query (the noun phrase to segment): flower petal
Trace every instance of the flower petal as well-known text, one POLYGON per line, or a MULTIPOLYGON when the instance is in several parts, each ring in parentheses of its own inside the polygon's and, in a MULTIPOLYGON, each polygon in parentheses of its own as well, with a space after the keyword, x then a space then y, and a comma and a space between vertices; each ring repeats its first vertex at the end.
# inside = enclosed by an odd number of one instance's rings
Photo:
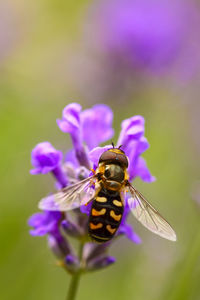
POLYGON ((152 176, 148 168, 145 159, 141 157, 139 157, 137 161, 137 163, 134 169, 135 170, 130 170, 131 174, 131 177, 134 178, 137 176, 141 177, 142 180, 150 183, 155 181, 157 179, 153 176, 152 176))
POLYGON ((120 134, 117 144, 117 146, 123 145, 122 146, 123 149, 127 147, 128 147, 128 143, 134 140, 138 140, 140 137, 144 135, 144 118, 141 116, 136 116, 132 117, 123 121, 121 125, 121 130, 120 134))
MULTIPOLYGON (((134 177, 135 169, 137 165, 140 155, 149 148, 149 143, 148 143, 146 138, 144 137, 142 137, 138 140, 134 140, 129 142, 126 148, 125 152, 126 154, 129 158, 129 165, 128 170, 130 178, 131 181, 134 177)), ((139 177, 139 174, 138 175, 139 177)))
POLYGON ((32 165, 36 168, 31 170, 31 174, 38 174, 40 173, 45 174, 49 172, 54 170, 60 163, 62 159, 62 152, 57 150, 48 142, 43 142, 36 145, 31 154, 31 159, 32 165))
POLYGON ((114 133, 113 129, 112 128, 112 123, 113 115, 112 111, 107 105, 101 104, 100 105, 96 105, 94 106, 90 109, 85 110, 81 112, 81 117, 82 129, 83 139, 86 143, 88 145, 89 149, 96 147, 101 143, 106 141, 112 137, 114 133))
POLYGON ((53 234, 57 232, 58 232, 58 225, 59 221, 61 218, 61 213, 57 211, 43 211, 45 212, 37 213, 35 214, 30 217, 28 221, 28 225, 34 228, 34 229, 30 231, 30 234, 33 235, 39 235, 37 236, 48 234, 46 233, 51 233, 53 234))
POLYGON ((71 162, 73 164, 74 168, 78 167, 79 165, 78 161, 76 157, 76 154, 74 149, 69 150, 66 154, 65 159, 66 162, 71 162))
POLYGON ((80 206, 80 209, 81 213, 87 214, 89 216, 91 209, 92 205, 92 201, 91 201, 86 205, 84 205, 80 206))
POLYGON ((112 145, 107 145, 103 147, 97 147, 93 149, 89 152, 89 158, 97 167, 99 160, 99 159, 102 153, 112 148, 112 145))
POLYGON ((57 120, 57 123, 62 132, 66 132, 72 134, 74 130, 76 130, 80 128, 80 119, 81 105, 80 105, 76 103, 71 103, 64 108, 61 120, 57 120))
POLYGON ((125 236, 133 242, 138 244, 141 243, 141 239, 140 238, 134 231, 131 225, 130 225, 126 223, 122 226, 121 225, 118 231, 118 234, 122 234, 127 235, 125 236))

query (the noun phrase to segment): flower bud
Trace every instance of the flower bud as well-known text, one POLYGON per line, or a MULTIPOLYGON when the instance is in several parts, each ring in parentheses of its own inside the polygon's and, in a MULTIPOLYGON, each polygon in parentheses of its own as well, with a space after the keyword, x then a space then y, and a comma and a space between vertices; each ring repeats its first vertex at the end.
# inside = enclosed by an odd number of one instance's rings
POLYGON ((72 272, 76 272, 79 268, 80 266, 80 262, 78 258, 74 255, 70 255, 70 254, 66 256, 65 259, 65 264, 68 270, 72 272))
POLYGON ((81 235, 81 230, 77 224, 70 222, 72 221, 67 220, 63 220, 61 223, 61 224, 63 231, 71 236, 76 237, 80 237, 81 235))
POLYGON ((94 259, 89 262, 88 261, 87 268, 89 271, 93 271, 101 269, 106 267, 112 264, 116 261, 114 257, 108 256, 104 256, 102 257, 98 257, 94 259))

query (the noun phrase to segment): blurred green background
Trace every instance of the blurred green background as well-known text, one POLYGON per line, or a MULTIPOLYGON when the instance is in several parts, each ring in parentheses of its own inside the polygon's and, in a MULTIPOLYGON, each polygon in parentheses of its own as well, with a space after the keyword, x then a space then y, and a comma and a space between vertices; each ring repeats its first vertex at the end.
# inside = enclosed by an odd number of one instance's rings
POLYGON ((110 250, 110 254, 117 258, 117 262, 108 269, 84 276, 81 280, 77 299, 154 300, 195 300, 200 299, 200 208, 193 198, 198 197, 192 188, 199 178, 199 156, 200 152, 199 135, 199 96, 198 76, 186 83, 175 82, 172 86, 167 78, 149 80, 140 78, 139 88, 133 90, 118 99, 111 95, 101 99, 101 95, 88 100, 82 90, 71 85, 69 63, 71 53, 81 51, 83 25, 89 8, 93 1, 83 0, 79 1, 65 0, 38 0, 29 2, 21 0, 3 1, 0 5, 1 32, 0 37, 0 86, 1 160, 0 184, 1 188, 0 230, 1 252, 0 258, 1 270, 1 299, 64 299, 68 288, 70 278, 64 271, 55 265, 55 259, 48 249, 45 237, 30 237, 27 222, 28 217, 36 211, 38 200, 53 189, 53 179, 49 176, 31 176, 29 172, 30 168, 30 152, 38 142, 49 141, 57 148, 66 151, 70 146, 70 139, 57 128, 56 119, 60 117, 63 107, 72 101, 79 102, 85 109, 99 102, 104 102, 114 110, 114 127, 116 131, 115 142, 123 119, 140 113, 146 120, 146 135, 151 146, 144 156, 152 173, 158 180, 150 185, 136 179, 135 185, 161 212, 173 226, 177 233, 178 241, 173 243, 160 238, 143 229, 137 221, 130 217, 130 221, 142 239, 142 244, 136 246, 124 238, 120 239, 110 250))

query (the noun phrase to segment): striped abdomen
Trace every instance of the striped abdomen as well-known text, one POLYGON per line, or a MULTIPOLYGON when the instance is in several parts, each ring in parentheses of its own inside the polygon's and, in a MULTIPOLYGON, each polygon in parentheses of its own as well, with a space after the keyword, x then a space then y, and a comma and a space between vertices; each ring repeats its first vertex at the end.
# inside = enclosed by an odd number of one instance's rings
POLYGON ((122 217, 124 208, 119 192, 109 190, 102 188, 102 190, 98 193, 97 197, 93 201, 92 207, 90 213, 88 230, 91 237, 98 242, 105 242, 111 239, 115 234, 121 222, 122 217))

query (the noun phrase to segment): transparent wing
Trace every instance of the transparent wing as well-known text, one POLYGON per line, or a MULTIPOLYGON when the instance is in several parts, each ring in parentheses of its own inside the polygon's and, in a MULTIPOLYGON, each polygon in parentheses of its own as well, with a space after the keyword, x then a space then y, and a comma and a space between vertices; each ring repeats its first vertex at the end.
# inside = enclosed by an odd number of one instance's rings
POLYGON ((67 211, 72 210, 81 206, 82 205, 86 204, 91 200, 92 200, 95 194, 94 182, 96 178, 96 174, 92 176, 87 178, 75 184, 65 188, 61 190, 57 193, 44 198, 40 201, 38 207, 43 210, 58 211, 67 211))
POLYGON ((128 185, 131 196, 128 200, 128 203, 131 210, 134 216, 148 229, 154 233, 162 237, 172 241, 176 241, 176 234, 170 225, 159 213, 156 209, 152 207, 152 206, 142 195, 139 191, 137 191, 132 185, 131 187, 130 182, 128 185))

